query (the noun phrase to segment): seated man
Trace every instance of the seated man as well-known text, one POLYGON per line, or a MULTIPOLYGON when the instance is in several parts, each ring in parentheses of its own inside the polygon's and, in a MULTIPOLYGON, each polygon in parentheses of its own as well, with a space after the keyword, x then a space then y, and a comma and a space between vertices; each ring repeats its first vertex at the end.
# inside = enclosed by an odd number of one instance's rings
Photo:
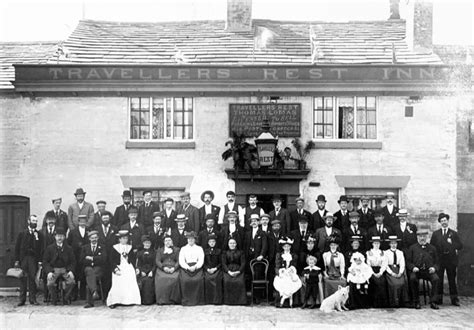
POLYGON ((407 268, 410 272, 409 281, 412 294, 412 298, 416 309, 420 309, 418 286, 419 286, 419 279, 429 280, 431 283, 430 300, 430 305, 432 309, 440 309, 436 303, 439 300, 438 293, 439 278, 437 272, 439 268, 437 252, 435 247, 427 243, 428 233, 429 233, 428 229, 419 229, 417 233, 418 239, 418 243, 413 244, 408 250, 406 257, 407 268))
POLYGON ((65 294, 63 298, 65 304, 70 304, 70 294, 75 284, 75 280, 73 272, 76 266, 76 260, 72 248, 65 243, 65 230, 60 227, 56 229, 55 242, 46 248, 43 258, 43 264, 44 270, 47 275, 47 287, 50 294, 53 305, 57 305, 57 296, 56 283, 59 278, 62 278, 65 282, 65 294))
POLYGON ((87 285, 87 304, 83 307, 88 308, 94 307, 93 301, 98 299, 99 297, 97 290, 97 278, 103 277, 107 258, 107 249, 103 246, 98 244, 99 236, 98 231, 95 230, 88 233, 90 244, 82 246, 81 255, 80 260, 84 267, 85 278, 87 285))

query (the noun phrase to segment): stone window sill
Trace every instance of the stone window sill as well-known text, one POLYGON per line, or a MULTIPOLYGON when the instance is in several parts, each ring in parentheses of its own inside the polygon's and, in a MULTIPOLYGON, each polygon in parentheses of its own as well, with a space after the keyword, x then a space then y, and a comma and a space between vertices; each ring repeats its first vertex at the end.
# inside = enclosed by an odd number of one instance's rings
POLYGON ((125 144, 126 149, 195 149, 195 141, 126 141, 126 146, 125 144))
POLYGON ((333 140, 327 141, 317 140, 313 140, 315 144, 315 149, 382 149, 382 141, 363 141, 359 140, 355 141, 333 140))

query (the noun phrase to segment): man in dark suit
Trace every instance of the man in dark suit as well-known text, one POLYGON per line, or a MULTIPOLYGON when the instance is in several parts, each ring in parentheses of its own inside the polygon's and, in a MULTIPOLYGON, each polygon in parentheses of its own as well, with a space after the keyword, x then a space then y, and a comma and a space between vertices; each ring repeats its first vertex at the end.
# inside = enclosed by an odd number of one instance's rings
POLYGON ((124 190, 122 196, 123 204, 117 207, 114 214, 113 218, 111 220, 111 224, 116 227, 119 228, 123 225, 128 222, 128 209, 130 208, 131 204, 131 192, 128 190, 124 190))
MULTIPOLYGON (((117 238, 118 228, 110 223, 112 218, 112 214, 108 211, 105 211, 101 216, 101 224, 94 229, 98 232, 98 242, 105 250, 108 256, 109 255, 113 247, 117 242, 117 238)), ((106 297, 112 285, 112 272, 110 268, 110 264, 108 258, 103 266, 103 288, 104 294, 106 297)))
POLYGON ((90 244, 83 245, 80 257, 80 262, 83 266, 83 269, 88 290, 87 295, 87 303, 84 308, 89 308, 94 307, 94 300, 97 300, 99 297, 97 289, 97 279, 103 277, 106 268, 107 256, 107 249, 98 243, 99 239, 99 235, 98 231, 94 230, 88 233, 90 244))
POLYGON ((440 309, 436 303, 439 299, 438 292, 439 279, 437 272, 439 269, 439 261, 436 249, 433 245, 427 243, 429 231, 428 229, 420 228, 417 233, 418 238, 418 242, 412 245, 407 251, 406 258, 407 269, 410 271, 409 276, 409 280, 412 296, 412 302, 417 310, 421 308, 419 301, 419 279, 425 279, 431 282, 430 299, 430 305, 432 309, 440 309))
POLYGON ((296 209, 290 212, 290 228, 288 229, 288 233, 299 228, 299 217, 302 216, 307 217, 305 218, 310 219, 312 218, 312 214, 308 211, 304 209, 304 199, 300 197, 299 197, 295 199, 296 209))
POLYGON ((94 213, 94 219, 92 228, 96 228, 97 227, 102 223, 101 219, 101 215, 105 212, 106 212, 106 203, 104 200, 100 200, 96 202, 97 210, 98 211, 94 213))
MULTIPOLYGON (((155 212, 153 215, 153 226, 149 226, 146 230, 147 233, 150 239, 152 245, 152 249, 156 250, 164 246, 164 238, 166 234, 167 228, 166 228, 162 226, 162 222, 163 214, 160 212, 155 212)), ((173 221, 175 223, 174 219, 177 217, 174 217, 173 221)))
POLYGON ((199 210, 199 212, 200 230, 196 232, 198 232, 205 229, 206 226, 205 221, 207 216, 210 215, 215 219, 215 224, 217 224, 219 219, 220 207, 217 206, 212 204, 212 202, 214 199, 214 194, 212 191, 208 190, 204 191, 201 195, 201 199, 204 203, 204 204, 199 210))
POLYGON ((46 218, 51 216, 55 218, 56 221, 55 226, 64 228, 68 228, 68 217, 67 213, 60 208, 62 202, 62 198, 54 198, 56 199, 52 199, 53 209, 48 211, 47 211, 43 219, 43 229, 46 225, 46 218))
POLYGON ((261 260, 267 256, 267 250, 268 250, 266 234, 259 228, 259 217, 257 214, 253 214, 250 218, 250 230, 245 233, 245 238, 244 243, 247 263, 254 259, 261 260))
POLYGON ((215 238, 216 242, 215 247, 219 249, 222 249, 222 235, 220 231, 218 231, 215 225, 215 219, 214 215, 210 214, 208 214, 207 216, 206 214, 205 222, 206 228, 200 231, 198 236, 197 243, 200 246, 204 249, 205 249, 209 248, 208 243, 208 237, 211 235, 215 236, 215 238))
POLYGON ((347 210, 348 204, 348 200, 347 196, 343 195, 339 197, 338 203, 340 207, 340 210, 335 213, 334 214, 334 222, 333 227, 341 231, 345 228, 349 227, 350 223, 349 218, 349 211, 347 210))
MULTIPOLYGON (((56 224, 56 218, 52 215, 50 214, 45 217, 45 225, 41 230, 41 231, 43 238, 43 252, 46 248, 46 247, 54 243, 55 241, 55 232, 57 227, 56 224)), ((64 228, 68 228, 66 227, 61 227, 64 228)))
MULTIPOLYGON (((143 203, 139 206, 138 213, 137 221, 143 226, 145 227, 145 228, 150 226, 154 224, 153 223, 152 217, 154 212, 156 212, 160 211, 159 204, 153 201, 152 200, 152 192, 146 189, 143 193, 143 199, 144 199, 143 203)), ((140 242, 141 240, 141 235, 140 237, 140 242)), ((140 244, 141 246, 141 241, 140 244)))
POLYGON ((240 225, 247 231, 251 230, 250 221, 251 216, 255 213, 259 217, 265 213, 263 209, 257 205, 258 201, 257 196, 253 194, 250 194, 248 200, 249 205, 242 210, 242 214, 238 215, 240 216, 240 225))
POLYGON ((219 215, 218 225, 220 226, 225 225, 229 222, 227 222, 227 218, 226 216, 229 211, 233 211, 237 212, 238 217, 241 212, 241 207, 235 202, 236 196, 234 191, 229 191, 225 194, 228 202, 221 208, 219 215))
POLYGON ((380 249, 385 250, 389 249, 388 237, 395 234, 392 228, 384 225, 384 220, 382 211, 378 210, 377 209, 374 213, 376 224, 368 229, 367 232, 367 237, 370 238, 374 236, 378 236, 381 238, 380 249))
POLYGON ((167 198, 164 202, 164 209, 162 213, 163 219, 162 221, 165 228, 175 228, 176 226, 176 222, 174 221, 177 215, 177 212, 173 209, 174 201, 172 198, 167 198))
POLYGON ((240 225, 238 219, 238 213, 235 211, 229 211, 226 216, 227 218, 227 224, 224 223, 221 228, 222 246, 222 250, 229 250, 228 243, 229 239, 235 239, 237 245, 237 249, 242 250, 244 247, 245 231, 240 225))
POLYGON ((308 219, 304 216, 300 216, 299 219, 299 228, 294 230, 290 232, 289 236, 294 240, 292 248, 292 252, 298 255, 302 252, 303 249, 306 245, 307 240, 311 233, 309 229, 308 219))
POLYGON ((399 211, 398 207, 394 205, 394 201, 395 197, 394 193, 390 192, 387 192, 386 197, 386 204, 382 209, 382 211, 384 215, 384 224, 389 227, 394 228, 399 224, 399 220, 397 216, 398 211, 399 211))
POLYGON ((186 245, 187 244, 186 229, 185 230, 187 218, 184 214, 178 214, 175 220, 177 224, 177 225, 176 229, 171 229, 170 237, 171 236, 173 242, 173 246, 180 248, 186 245))
POLYGON ((63 299, 65 304, 70 304, 70 295, 75 283, 75 277, 73 272, 76 268, 76 261, 73 250, 69 245, 65 243, 65 230, 61 227, 56 228, 55 243, 48 246, 44 252, 43 263, 44 270, 47 275, 47 287, 50 294, 53 306, 57 304, 57 298, 56 281, 60 278, 64 279, 65 287, 65 293, 63 299))
MULTIPOLYGON (((269 262, 268 274, 268 279, 270 283, 273 283, 275 276, 275 264, 276 254, 280 251, 280 247, 279 240, 284 238, 281 229, 281 224, 279 219, 275 219, 271 221, 271 232, 267 234, 267 243, 268 247, 267 258, 269 262)), ((274 296, 275 291, 273 285, 270 285, 270 290, 271 294, 269 295, 271 300, 274 296)), ((278 298, 278 295, 275 297, 278 298)))
POLYGON ((399 242, 398 247, 405 255, 409 247, 417 242, 417 229, 416 225, 408 223, 407 220, 409 214, 406 209, 400 209, 398 212, 399 224, 395 226, 395 230, 394 231, 397 236, 401 241, 399 242))
POLYGON ((343 230, 342 234, 343 240, 342 245, 345 252, 351 250, 350 242, 351 236, 361 236, 360 249, 363 253, 366 251, 368 245, 368 241, 367 231, 363 228, 358 225, 359 219, 359 212, 353 211, 349 213, 350 224, 351 223, 349 227, 343 230))
POLYGON ((35 277, 38 270, 38 267, 41 263, 44 244, 44 239, 42 233, 37 230, 37 226, 38 220, 36 215, 30 215, 27 221, 28 225, 25 231, 19 233, 15 246, 15 268, 21 268, 23 272, 23 275, 20 279, 20 301, 17 306, 21 306, 25 305, 27 292, 27 285, 29 288, 29 301, 31 305, 38 305, 36 298, 37 289, 35 281, 35 277))
POLYGON ((324 195, 319 195, 316 200, 317 205, 318 209, 314 212, 312 216, 312 220, 309 224, 309 230, 314 232, 317 229, 325 226, 324 217, 328 212, 325 208, 327 200, 326 199, 324 195))
POLYGON ((128 210, 129 221, 120 228, 122 230, 127 230, 129 233, 129 242, 132 246, 133 252, 136 253, 142 248, 142 243, 141 238, 145 233, 145 226, 141 223, 139 223, 137 219, 139 211, 133 206, 128 210))
POLYGON ((361 207, 358 211, 360 215, 359 226, 367 230, 371 227, 375 225, 374 211, 370 208, 369 207, 370 200, 367 196, 363 196, 361 199, 362 206, 361 207))
POLYGON ((184 214, 187 219, 186 224, 186 230, 189 231, 199 232, 200 228, 199 210, 195 206, 191 204, 191 198, 189 192, 185 192, 181 194, 181 206, 177 210, 177 214, 184 214))
POLYGON ((270 224, 270 215, 268 214, 262 214, 259 221, 259 227, 267 236, 272 230, 270 224))
POLYGON ((274 195, 272 199, 273 207, 274 205, 274 210, 270 211, 269 215, 270 217, 270 221, 277 220, 275 219, 280 220, 281 227, 281 231, 283 234, 290 233, 291 221, 290 215, 287 209, 281 207, 282 205, 282 197, 279 195, 274 195))
POLYGON ((76 287, 73 292, 73 300, 76 300, 78 294, 81 299, 85 299, 85 280, 84 275, 82 270, 83 268, 82 261, 80 255, 82 250, 82 246, 89 243, 88 236, 88 231, 89 231, 86 227, 88 219, 86 215, 79 215, 78 220, 79 222, 77 227, 70 231, 69 235, 67 240, 69 245, 73 250, 76 262, 76 268, 74 271, 76 283, 80 288, 76 287))
POLYGON ((430 244, 436 248, 439 258, 439 267, 438 274, 439 280, 438 293, 439 299, 437 303, 442 305, 444 273, 446 271, 448 280, 450 296, 452 305, 456 306, 460 306, 459 301, 456 282, 456 275, 458 263, 458 251, 462 249, 463 245, 457 232, 449 228, 449 223, 450 215, 441 212, 438 217, 438 222, 442 225, 440 229, 434 232, 431 238, 430 244))
POLYGON ((331 213, 327 213, 324 218, 325 222, 325 227, 319 228, 316 231, 315 236, 314 234, 315 240, 315 244, 321 255, 325 252, 329 251, 329 237, 333 237, 336 236, 340 242, 342 239, 342 232, 337 228, 333 228, 333 224, 335 216, 334 217, 331 213))

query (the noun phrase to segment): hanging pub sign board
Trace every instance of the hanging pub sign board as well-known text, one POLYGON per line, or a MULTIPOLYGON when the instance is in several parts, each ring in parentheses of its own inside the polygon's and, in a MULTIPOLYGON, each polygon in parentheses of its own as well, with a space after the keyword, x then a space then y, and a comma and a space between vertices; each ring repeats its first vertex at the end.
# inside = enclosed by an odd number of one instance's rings
POLYGON ((280 137, 300 137, 301 133, 301 103, 271 103, 257 104, 229 104, 229 136, 232 136, 232 132, 243 134, 247 137, 255 137, 260 136, 262 124, 265 119, 269 121, 271 134, 280 137))

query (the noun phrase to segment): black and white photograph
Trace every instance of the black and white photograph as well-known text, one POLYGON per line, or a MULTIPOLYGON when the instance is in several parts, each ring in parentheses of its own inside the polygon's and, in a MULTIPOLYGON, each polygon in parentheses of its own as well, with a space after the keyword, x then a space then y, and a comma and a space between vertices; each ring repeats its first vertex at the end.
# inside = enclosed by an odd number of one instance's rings
POLYGON ((474 319, 474 5, 469 0, 0 0, 0 329, 432 329, 473 329, 474 319))

